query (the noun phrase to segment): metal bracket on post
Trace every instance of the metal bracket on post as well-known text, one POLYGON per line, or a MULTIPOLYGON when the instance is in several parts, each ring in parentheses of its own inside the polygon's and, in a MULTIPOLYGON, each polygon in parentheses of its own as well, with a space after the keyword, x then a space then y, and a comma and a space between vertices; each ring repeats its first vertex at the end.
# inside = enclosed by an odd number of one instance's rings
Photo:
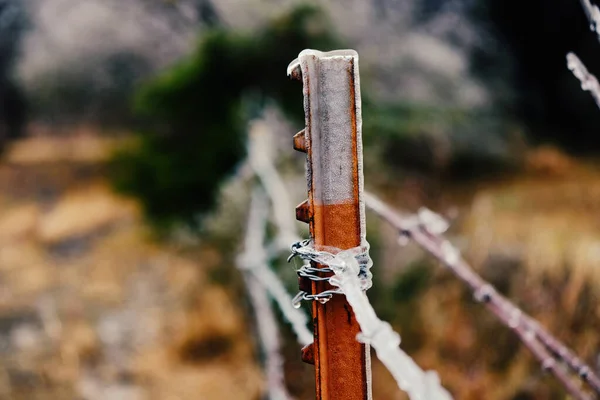
MULTIPOLYGON (((363 189, 360 86, 358 64, 358 54, 353 50, 342 50, 327 52, 305 50, 287 67, 290 78, 303 81, 304 105, 306 128, 294 136, 294 149, 307 153, 308 200, 299 205, 296 211, 297 219, 309 223, 311 237, 317 250, 347 249, 359 246, 364 243, 366 235, 363 189)), ((351 308, 343 295, 335 295, 327 303, 313 302, 314 343, 303 349, 303 359, 309 362, 314 361, 316 378, 316 398, 320 400, 363 400, 372 398, 371 392, 370 349, 357 341, 356 337, 360 330, 351 308)), ((312 294, 320 293, 332 287, 325 281, 299 282, 304 288, 310 286, 312 294)))

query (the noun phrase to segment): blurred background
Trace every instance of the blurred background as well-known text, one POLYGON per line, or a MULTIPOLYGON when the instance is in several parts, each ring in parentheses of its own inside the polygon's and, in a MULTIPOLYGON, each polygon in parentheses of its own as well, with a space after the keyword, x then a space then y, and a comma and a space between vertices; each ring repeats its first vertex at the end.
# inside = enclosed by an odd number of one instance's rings
MULTIPOLYGON (((600 46, 577 0, 326 0, 0 0, 0 399, 240 399, 264 399, 265 386, 253 317, 235 261, 242 247, 252 180, 245 169, 249 127, 258 121, 271 137, 270 146, 295 205, 306 197, 303 155, 292 150, 291 137, 304 126, 301 85, 285 78, 286 66, 303 49, 355 48, 360 54, 366 187, 399 209, 413 211, 424 205, 452 219, 450 237, 481 274, 573 348, 595 368, 600 368, 600 110, 566 67, 566 53, 573 50, 593 73, 600 74, 600 46)), ((512 334, 476 303, 459 282, 413 245, 398 247, 395 232, 368 213, 368 237, 373 249, 375 284, 368 294, 377 311, 402 334, 402 347, 423 367, 436 369, 456 399, 565 399, 564 393, 512 334)), ((313 366, 301 363, 298 344, 282 319, 286 378, 289 390, 298 399, 314 399, 313 366)), ((373 362, 375 399, 405 399, 386 370, 373 362)), ((298 290, 292 266, 283 262, 273 265, 291 293, 298 290)))

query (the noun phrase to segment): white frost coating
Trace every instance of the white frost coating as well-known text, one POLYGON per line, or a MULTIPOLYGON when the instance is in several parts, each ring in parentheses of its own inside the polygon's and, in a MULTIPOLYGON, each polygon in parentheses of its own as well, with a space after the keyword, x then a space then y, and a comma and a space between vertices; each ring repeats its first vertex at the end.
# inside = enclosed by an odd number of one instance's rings
POLYGON ((358 277, 359 266, 353 254, 341 251, 329 265, 336 274, 330 280, 331 284, 341 288, 353 310, 361 329, 358 339, 363 342, 371 345, 376 351, 378 357, 391 373, 397 382, 398 386, 408 394, 411 400, 445 400, 452 399, 451 395, 441 386, 437 373, 433 371, 423 371, 405 352, 400 349, 400 336, 392 328, 390 324, 379 319, 365 294, 361 289, 358 277))
POLYGON ((276 250, 280 251, 289 249, 289 243, 300 241, 300 238, 296 231, 294 215, 290 211, 292 208, 284 182, 274 166, 274 158, 272 144, 273 140, 266 122, 262 121, 255 121, 252 125, 250 131, 250 138, 248 156, 249 163, 254 172, 258 177, 267 194, 271 201, 275 223, 277 225, 276 250))
POLYGON ((581 0, 581 3, 584 9, 586 15, 590 23, 590 29, 598 34, 599 41, 600 39, 600 10, 597 6, 592 4, 590 0, 581 0))
POLYGON ((304 346, 313 342, 313 335, 306 326, 308 321, 306 314, 299 309, 294 308, 292 304, 292 299, 289 295, 276 274, 270 269, 263 264, 263 265, 255 270, 254 274, 261 283, 265 287, 276 302, 281 310, 285 318, 291 325, 299 343, 304 346))
POLYGON ((261 282, 257 274, 258 270, 264 265, 265 254, 263 246, 266 224, 266 208, 260 205, 264 199, 260 192, 255 190, 253 194, 245 239, 245 249, 238 259, 238 267, 242 270, 248 293, 254 312, 259 339, 265 356, 265 367, 269 396, 269 400, 288 400, 292 398, 287 391, 283 371, 283 358, 280 351, 279 331, 276 318, 267 295, 265 282, 261 282))
POLYGON ((306 345, 312 342, 313 336, 306 326, 308 321, 306 314, 292 306, 292 299, 277 276, 267 265, 267 254, 264 247, 264 237, 266 224, 268 216, 268 211, 265 205, 267 203, 262 191, 257 189, 253 193, 245 243, 245 249, 238 259, 238 266, 244 271, 251 274, 273 298, 282 312, 285 318, 290 324, 299 341, 302 345, 306 345))
POLYGON ((575 77, 581 82, 581 86, 582 90, 590 92, 596 103, 600 108, 600 85, 597 79, 593 74, 589 73, 586 67, 581 61, 573 52, 567 54, 567 64, 568 68, 572 71, 575 77))
POLYGON ((365 217, 364 204, 361 197, 363 188, 362 129, 360 83, 358 61, 358 54, 353 50, 340 50, 325 52, 307 49, 301 52, 298 57, 288 66, 288 75, 300 67, 302 73, 306 124, 306 137, 314 160, 323 160, 321 165, 312 164, 312 175, 309 179, 313 195, 312 201, 316 205, 346 204, 354 199, 353 187, 356 179, 359 189, 361 236, 365 237, 365 217), (358 167, 357 172, 353 167, 354 159, 357 159, 358 167), (356 148, 352 147, 354 133, 356 136, 356 148), (315 180, 321 185, 314 185, 315 180))
POLYGON ((255 314, 256 324, 258 334, 265 356, 265 369, 270 400, 288 400, 292 398, 287 391, 283 371, 283 367, 284 361, 280 351, 280 347, 279 332, 276 319, 272 309, 266 292, 256 278, 249 274, 245 274, 244 279, 255 314))

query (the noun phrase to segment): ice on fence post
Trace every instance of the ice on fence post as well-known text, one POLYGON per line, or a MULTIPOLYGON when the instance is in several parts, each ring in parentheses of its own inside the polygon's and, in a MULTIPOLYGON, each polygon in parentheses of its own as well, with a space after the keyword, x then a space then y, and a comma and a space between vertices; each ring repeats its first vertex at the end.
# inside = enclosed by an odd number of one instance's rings
POLYGON ((423 371, 410 356, 400 348, 400 335, 394 331, 390 324, 379 319, 365 294, 361 288, 360 280, 357 276, 359 265, 351 253, 342 251, 329 264, 335 273, 335 277, 330 280, 333 285, 341 288, 351 307, 361 328, 361 333, 357 336, 362 342, 370 344, 375 350, 379 359, 389 370, 400 388, 406 392, 411 400, 448 400, 452 399, 451 395, 442 387, 438 375, 433 371, 423 371))
MULTIPOLYGON (((303 50, 288 68, 288 75, 299 68, 302 72, 306 121, 306 139, 311 150, 311 160, 320 160, 320 163, 313 163, 308 179, 314 212, 322 214, 322 218, 316 218, 324 223, 348 228, 337 230, 341 233, 327 242, 338 242, 335 247, 344 249, 359 246, 365 239, 365 216, 364 203, 362 198, 363 186, 362 130, 360 83, 358 63, 358 54, 353 50, 340 50, 328 52, 322 52, 314 50, 303 50), (360 237, 360 243, 353 243, 354 237, 360 237)), ((323 226, 315 225, 315 238, 322 237, 323 226)))

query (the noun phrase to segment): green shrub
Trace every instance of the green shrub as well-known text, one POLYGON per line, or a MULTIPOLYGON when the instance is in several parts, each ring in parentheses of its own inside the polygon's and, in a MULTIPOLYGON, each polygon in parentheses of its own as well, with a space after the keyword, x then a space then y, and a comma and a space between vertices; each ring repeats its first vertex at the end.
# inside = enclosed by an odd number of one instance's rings
POLYGON ((329 23, 316 8, 302 7, 274 22, 254 36, 237 34, 217 28, 204 36, 195 53, 186 60, 141 89, 135 99, 135 110, 146 126, 137 137, 136 145, 121 150, 115 155, 112 165, 114 185, 121 191, 139 198, 149 219, 163 229, 180 222, 197 227, 198 218, 212 207, 221 182, 232 173, 245 155, 246 125, 251 118, 258 116, 264 106, 269 103, 278 105, 285 115, 299 122, 303 120, 301 89, 297 83, 285 78, 286 66, 305 48, 332 49, 338 47, 338 42, 329 31, 329 23))

